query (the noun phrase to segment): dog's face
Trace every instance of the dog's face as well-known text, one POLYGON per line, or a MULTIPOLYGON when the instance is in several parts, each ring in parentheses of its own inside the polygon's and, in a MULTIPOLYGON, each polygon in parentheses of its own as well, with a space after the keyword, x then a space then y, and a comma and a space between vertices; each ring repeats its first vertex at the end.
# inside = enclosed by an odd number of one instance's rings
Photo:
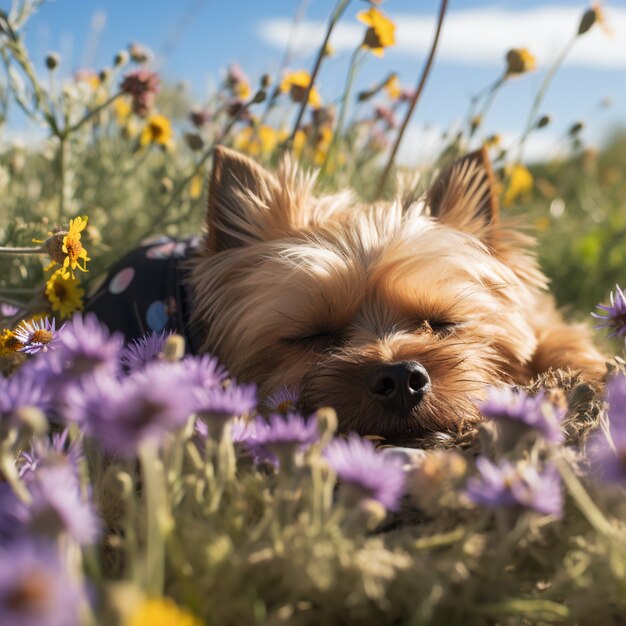
POLYGON ((537 343, 530 323, 536 290, 545 282, 527 248, 528 238, 498 223, 491 171, 483 153, 472 154, 445 172, 421 201, 403 210, 400 202, 363 206, 349 193, 316 197, 312 192, 313 181, 286 161, 275 176, 233 151, 217 149, 210 192, 208 226, 205 247, 194 264, 195 319, 204 325, 206 350, 218 356, 238 379, 258 383, 262 395, 286 385, 299 388, 304 412, 326 405, 336 409, 342 430, 395 438, 420 435, 431 430, 457 430, 461 421, 477 417, 474 404, 489 384, 520 379, 537 343))

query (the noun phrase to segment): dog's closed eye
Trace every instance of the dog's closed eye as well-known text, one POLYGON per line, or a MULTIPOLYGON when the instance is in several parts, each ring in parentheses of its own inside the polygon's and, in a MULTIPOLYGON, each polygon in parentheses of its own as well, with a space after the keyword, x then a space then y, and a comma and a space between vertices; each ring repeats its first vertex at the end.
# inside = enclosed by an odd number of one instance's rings
POLYGON ((294 346, 298 346, 307 349, 318 351, 327 349, 341 345, 345 339, 341 332, 333 330, 320 330, 309 334, 291 337, 284 339, 285 343, 294 346))

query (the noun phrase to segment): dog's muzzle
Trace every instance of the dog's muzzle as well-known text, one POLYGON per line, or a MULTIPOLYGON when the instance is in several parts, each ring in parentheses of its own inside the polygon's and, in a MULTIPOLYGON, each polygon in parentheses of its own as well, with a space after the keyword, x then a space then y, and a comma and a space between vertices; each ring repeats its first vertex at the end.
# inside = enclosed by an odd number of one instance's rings
POLYGON ((367 386, 370 396, 380 401, 388 408, 403 413, 408 414, 414 407, 418 405, 431 385, 428 373, 420 363, 413 361, 380 365, 371 371, 367 379, 367 386))

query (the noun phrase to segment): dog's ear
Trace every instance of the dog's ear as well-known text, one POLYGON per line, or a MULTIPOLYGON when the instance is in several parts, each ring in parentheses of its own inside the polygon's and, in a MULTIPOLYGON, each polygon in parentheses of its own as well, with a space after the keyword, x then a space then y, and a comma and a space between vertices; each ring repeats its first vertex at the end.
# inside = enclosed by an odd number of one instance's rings
POLYGON ((208 231, 207 244, 210 250, 214 252, 241 246, 261 240, 263 236, 263 226, 271 197, 276 193, 277 181, 272 174, 247 157, 233 150, 217 145, 214 150, 213 163, 209 192, 207 219, 208 231))
POLYGON ((499 217, 498 184, 492 169, 486 149, 482 148, 463 157, 456 161, 441 174, 431 187, 426 196, 426 203, 432 216, 444 223, 466 232, 470 232, 482 238, 494 226, 498 223, 499 217))

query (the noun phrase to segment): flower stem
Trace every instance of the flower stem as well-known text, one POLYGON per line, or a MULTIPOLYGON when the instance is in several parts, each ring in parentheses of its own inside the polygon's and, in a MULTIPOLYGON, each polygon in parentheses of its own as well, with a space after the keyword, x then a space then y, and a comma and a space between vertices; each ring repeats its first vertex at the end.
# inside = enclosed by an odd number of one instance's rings
POLYGON ((295 136, 303 117, 309 99, 309 95, 314 86, 318 74, 324 57, 326 53, 328 43, 332 32, 351 0, 339 0, 329 22, 325 37, 318 53, 311 75, 310 80, 308 84, 289 138, 285 144, 287 148, 291 147, 295 136))
POLYGON ((157 453, 157 448, 149 442, 142 445, 139 453, 141 464, 145 512, 147 519, 147 533, 145 551, 145 577, 144 582, 146 592, 159 597, 163 592, 165 577, 165 560, 166 536, 169 532, 170 517, 167 507, 167 497, 163 464, 157 453))
POLYGON ((10 247, 0 246, 0 254, 45 254, 46 250, 42 246, 20 247, 10 247))
POLYGON ((448 2, 447 0, 441 0, 437 25, 434 37, 429 54, 418 82, 417 87, 410 104, 389 157, 388 161, 379 182, 376 195, 380 197, 383 192, 397 153, 410 119, 423 90, 433 63, 441 32, 448 2))
POLYGON ((343 129, 349 100, 357 68, 357 63, 358 56, 361 50, 360 44, 354 51, 351 57, 345 86, 341 101, 341 106, 337 126, 333 135, 331 143, 327 152, 321 172, 321 178, 325 175, 334 158, 343 129))
POLYGON ((527 138, 534 127, 539 109, 547 93, 548 89, 558 70, 571 50, 579 35, 575 34, 567 43, 546 74, 539 89, 536 94, 531 107, 524 131, 520 140, 517 162, 521 162, 527 138))

